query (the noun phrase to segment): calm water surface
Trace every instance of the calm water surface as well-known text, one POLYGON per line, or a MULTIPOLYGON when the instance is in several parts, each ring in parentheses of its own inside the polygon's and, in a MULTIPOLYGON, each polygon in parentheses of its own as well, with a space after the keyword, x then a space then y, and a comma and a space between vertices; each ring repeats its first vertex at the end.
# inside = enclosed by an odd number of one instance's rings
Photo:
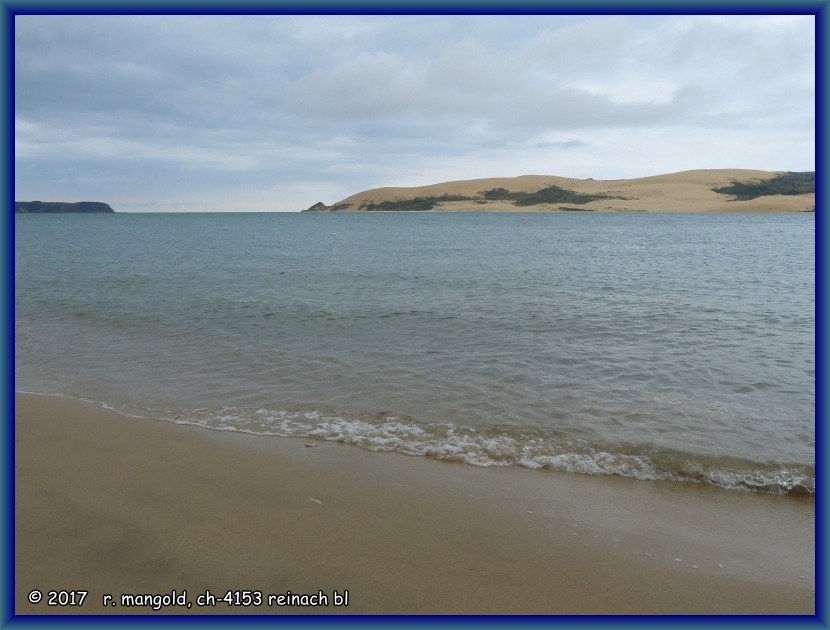
POLYGON ((429 213, 315 214, 226 214, 15 215, 15 352, 17 389, 92 399, 128 413, 220 429, 341 441, 373 450, 392 450, 483 465, 509 465, 650 479, 694 480, 731 488, 786 493, 814 492, 815 448, 815 215, 528 214, 429 213))

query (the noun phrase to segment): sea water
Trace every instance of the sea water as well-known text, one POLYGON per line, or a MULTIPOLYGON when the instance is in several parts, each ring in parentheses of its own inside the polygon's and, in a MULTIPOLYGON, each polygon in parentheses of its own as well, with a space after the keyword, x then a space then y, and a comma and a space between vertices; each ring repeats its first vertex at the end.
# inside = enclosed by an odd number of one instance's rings
POLYGON ((518 466, 566 472, 701 482, 732 489, 811 495, 815 490, 815 222, 812 214, 463 213, 227 213, 207 214, 15 215, 15 389, 88 399, 130 414, 223 430, 343 442, 367 449, 441 458, 481 466, 518 466))

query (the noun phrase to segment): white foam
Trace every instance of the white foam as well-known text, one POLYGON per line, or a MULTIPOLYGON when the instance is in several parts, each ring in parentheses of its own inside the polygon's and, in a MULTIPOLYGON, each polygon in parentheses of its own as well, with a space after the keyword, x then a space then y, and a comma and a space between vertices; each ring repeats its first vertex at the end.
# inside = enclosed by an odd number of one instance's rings
POLYGON ((502 466, 521 466, 532 469, 547 469, 560 472, 599 475, 614 475, 643 480, 666 480, 702 482, 728 489, 753 490, 785 494, 796 489, 814 493, 814 481, 806 475, 783 468, 779 470, 761 470, 705 469, 690 456, 665 458, 671 463, 661 467, 649 456, 633 453, 614 453, 572 440, 560 441, 535 437, 512 436, 505 433, 488 434, 450 424, 423 425, 391 415, 371 419, 351 418, 313 410, 293 411, 226 407, 214 412, 204 409, 194 411, 185 418, 177 417, 173 422, 191 424, 221 431, 235 431, 258 435, 310 438, 353 445, 366 450, 381 452, 398 452, 406 455, 431 457, 485 467, 502 466))

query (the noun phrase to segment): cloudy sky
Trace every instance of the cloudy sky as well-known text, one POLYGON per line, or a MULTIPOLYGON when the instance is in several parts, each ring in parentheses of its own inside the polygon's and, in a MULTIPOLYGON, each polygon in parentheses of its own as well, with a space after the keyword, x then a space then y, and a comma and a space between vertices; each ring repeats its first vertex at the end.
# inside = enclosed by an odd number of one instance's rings
POLYGON ((699 168, 744 168, 803 171, 815 169, 815 19, 811 16, 238 16, 16 16, 15 21, 15 196, 17 200, 105 201, 118 211, 297 211, 320 201, 330 204, 363 190, 383 186, 412 186, 462 179, 540 174, 599 179, 629 178, 699 168))

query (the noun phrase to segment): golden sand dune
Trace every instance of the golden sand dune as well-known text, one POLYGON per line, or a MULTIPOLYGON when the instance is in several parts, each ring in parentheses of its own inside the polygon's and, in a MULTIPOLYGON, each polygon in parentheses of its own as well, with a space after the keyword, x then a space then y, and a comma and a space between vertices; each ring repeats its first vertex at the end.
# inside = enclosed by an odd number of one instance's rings
POLYGON ((715 170, 696 170, 632 179, 610 180, 577 179, 554 176, 529 175, 512 178, 495 178, 455 181, 417 187, 387 187, 368 190, 351 196, 330 206, 318 202, 309 211, 392 211, 399 210, 529 212, 571 211, 628 212, 809 212, 815 208, 815 192, 796 194, 768 194, 747 200, 737 200, 735 195, 719 193, 712 190, 736 183, 753 184, 776 181, 787 173, 742 169, 719 169, 715 170), (552 185, 562 190, 552 194, 552 185))

